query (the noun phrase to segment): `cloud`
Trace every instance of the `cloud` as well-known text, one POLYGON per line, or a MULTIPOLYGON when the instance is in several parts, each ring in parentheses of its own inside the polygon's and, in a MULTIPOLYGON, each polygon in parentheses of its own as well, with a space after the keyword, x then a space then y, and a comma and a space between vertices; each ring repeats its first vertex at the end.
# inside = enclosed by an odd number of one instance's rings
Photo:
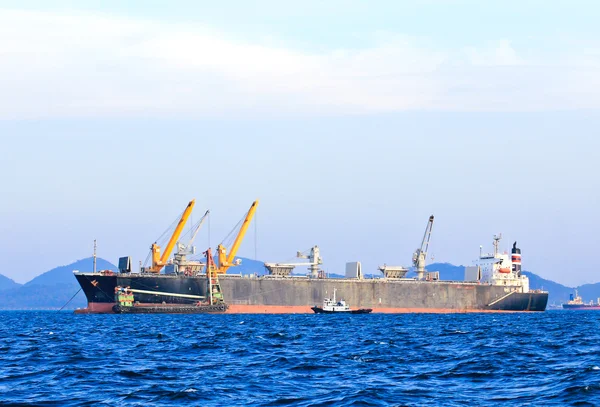
MULTIPOLYGON (((100 14, 64 14, 11 10, 3 10, 0 15, 0 118, 86 117, 91 116, 172 116, 195 117, 241 115, 340 114, 432 109, 447 110, 533 110, 569 108, 563 100, 577 101, 577 107, 596 108, 600 106, 599 97, 582 78, 593 79, 600 64, 585 64, 586 75, 577 75, 579 66, 534 65, 526 58, 521 57, 508 40, 501 40, 484 49, 466 47, 453 49, 437 47, 423 40, 390 33, 374 33, 375 43, 372 47, 359 49, 349 48, 313 53, 284 47, 282 40, 275 45, 234 38, 213 28, 195 25, 167 23, 100 14), (551 71, 551 84, 539 81, 551 71)), ((594 52, 589 52, 586 61, 597 61, 594 52)), ((598 90, 598 82, 593 80, 593 89, 598 90)))
POLYGON ((483 50, 479 50, 471 47, 466 49, 465 51, 468 56, 471 63, 477 66, 511 66, 520 65, 524 63, 518 56, 515 50, 511 45, 510 41, 503 39, 494 44, 488 48, 483 50))

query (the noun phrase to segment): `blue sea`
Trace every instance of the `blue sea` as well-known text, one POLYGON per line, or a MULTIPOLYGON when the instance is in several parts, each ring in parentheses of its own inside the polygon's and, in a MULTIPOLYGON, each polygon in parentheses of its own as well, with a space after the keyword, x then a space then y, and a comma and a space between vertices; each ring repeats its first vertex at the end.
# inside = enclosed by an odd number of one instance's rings
POLYGON ((150 406, 406 406, 500 406, 600 405, 600 312, 552 311, 536 314, 507 314, 303 315, 75 315, 70 312, 0 311, 0 406, 150 406))

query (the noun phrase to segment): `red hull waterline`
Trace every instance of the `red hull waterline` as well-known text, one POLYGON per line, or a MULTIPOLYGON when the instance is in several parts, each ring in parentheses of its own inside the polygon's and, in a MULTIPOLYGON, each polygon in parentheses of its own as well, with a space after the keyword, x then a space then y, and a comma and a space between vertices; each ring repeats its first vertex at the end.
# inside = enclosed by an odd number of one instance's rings
POLYGON ((99 314, 114 313, 112 307, 117 303, 101 303, 89 302, 87 308, 81 309, 76 309, 74 314, 99 314))
MULTIPOLYGON (((285 306, 263 305, 230 305, 228 310, 224 313, 231 314, 314 314, 310 306, 285 306)), ((537 312, 535 311, 521 311, 499 310, 458 309, 444 308, 373 308, 373 313, 395 314, 418 313, 431 313, 440 314, 463 313, 503 313, 526 312, 537 312)), ((112 308, 115 303, 89 303, 87 308, 74 310, 78 314, 101 314, 114 313, 112 308)))

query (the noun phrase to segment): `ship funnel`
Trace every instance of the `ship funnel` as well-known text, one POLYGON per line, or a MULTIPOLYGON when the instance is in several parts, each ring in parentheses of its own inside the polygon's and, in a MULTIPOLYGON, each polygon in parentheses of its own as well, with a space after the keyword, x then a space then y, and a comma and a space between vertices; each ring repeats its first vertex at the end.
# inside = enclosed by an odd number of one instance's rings
POLYGON ((517 246, 516 247, 517 243, 516 240, 513 245, 511 256, 512 266, 512 271, 516 273, 519 277, 521 274, 521 251, 517 246))

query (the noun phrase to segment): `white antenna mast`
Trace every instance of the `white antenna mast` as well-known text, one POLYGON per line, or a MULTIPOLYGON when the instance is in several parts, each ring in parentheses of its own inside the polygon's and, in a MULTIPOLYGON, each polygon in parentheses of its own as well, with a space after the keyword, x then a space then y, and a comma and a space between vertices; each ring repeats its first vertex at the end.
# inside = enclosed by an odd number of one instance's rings
POLYGON ((499 247, 499 243, 502 238, 502 234, 501 233, 497 235, 494 235, 494 257, 496 257, 499 251, 498 249, 499 247))
POLYGON ((96 263, 97 265, 97 259, 96 250, 97 248, 96 239, 94 239, 94 243, 93 258, 93 273, 96 273, 97 268, 96 263))

